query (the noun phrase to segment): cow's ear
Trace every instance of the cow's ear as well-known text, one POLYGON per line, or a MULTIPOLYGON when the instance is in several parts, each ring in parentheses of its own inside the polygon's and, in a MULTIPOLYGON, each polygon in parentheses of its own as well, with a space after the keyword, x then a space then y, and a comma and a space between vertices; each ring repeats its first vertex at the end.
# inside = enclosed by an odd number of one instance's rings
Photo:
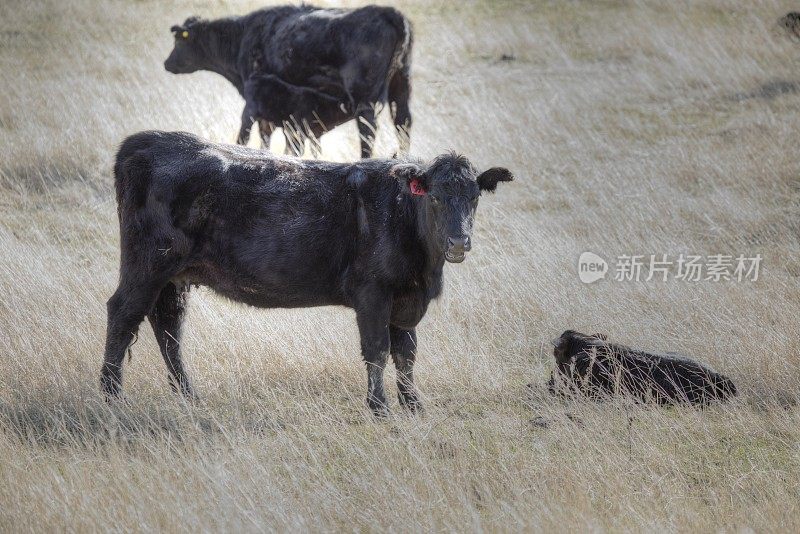
POLYGON ((480 174, 477 178, 477 182, 481 191, 485 191, 494 192, 499 182, 508 182, 513 180, 513 174, 508 169, 500 167, 494 167, 480 174))
POLYGON ((418 196, 423 196, 427 194, 429 189, 429 178, 423 169, 418 165, 411 163, 395 164, 390 170, 390 174, 399 180, 403 184, 405 189, 413 195, 418 196))
POLYGON ((181 26, 177 25, 173 25, 170 29, 170 30, 173 34, 177 34, 182 31, 184 31, 184 28, 181 26))

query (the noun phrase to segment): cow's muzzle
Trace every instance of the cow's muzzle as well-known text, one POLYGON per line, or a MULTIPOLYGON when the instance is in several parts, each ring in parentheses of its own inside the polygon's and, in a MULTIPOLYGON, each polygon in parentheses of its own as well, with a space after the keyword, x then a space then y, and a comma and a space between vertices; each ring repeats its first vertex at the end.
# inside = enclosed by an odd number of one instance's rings
POLYGON ((445 258, 448 262, 457 263, 464 261, 467 252, 471 250, 471 242, 469 236, 463 236, 459 237, 447 237, 447 248, 445 252, 445 258))
POLYGON ((184 66, 173 60, 167 59, 164 63, 165 70, 173 74, 180 74, 185 72, 184 66))

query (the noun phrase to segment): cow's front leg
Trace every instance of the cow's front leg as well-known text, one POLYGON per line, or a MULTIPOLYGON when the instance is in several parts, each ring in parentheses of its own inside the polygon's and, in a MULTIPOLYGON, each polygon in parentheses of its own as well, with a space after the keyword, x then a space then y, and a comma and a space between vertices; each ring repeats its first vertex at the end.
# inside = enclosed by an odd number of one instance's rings
POLYGON ((385 395, 383 378, 385 366, 388 359, 390 347, 389 320, 391 305, 391 298, 389 293, 376 288, 362 290, 356 302, 356 312, 361 344, 362 355, 366 365, 368 385, 367 392, 367 404, 375 416, 382 417, 388 415, 388 408, 385 395))
POLYGON ((415 329, 407 330, 390 325, 390 332, 391 354, 396 368, 397 376, 398 399, 401 405, 413 412, 421 411, 422 408, 414 382, 413 369, 416 357, 417 339, 415 329))

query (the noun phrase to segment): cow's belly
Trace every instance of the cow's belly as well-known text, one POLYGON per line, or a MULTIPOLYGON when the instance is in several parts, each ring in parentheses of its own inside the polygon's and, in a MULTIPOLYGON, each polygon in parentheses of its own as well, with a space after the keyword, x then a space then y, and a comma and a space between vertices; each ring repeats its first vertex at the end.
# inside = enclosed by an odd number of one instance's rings
POLYGON ((173 280, 176 284, 195 285, 208 287, 218 294, 235 301, 262 308, 295 308, 345 304, 335 284, 324 284, 317 280, 299 277, 291 279, 273 278, 266 280, 242 274, 236 274, 226 267, 205 263, 191 267, 174 276, 173 280))
POLYGON ((258 291, 248 287, 240 288, 226 287, 211 287, 215 292, 232 300, 261 308, 302 308, 344 304, 341 300, 328 296, 317 294, 307 294, 295 292, 289 293, 269 289, 258 291))
POLYGON ((346 241, 336 221, 328 221, 321 217, 298 224, 299 216, 293 217, 284 214, 289 210, 282 204, 275 203, 272 208, 278 215, 258 220, 254 231, 220 224, 204 239, 195 241, 193 251, 179 277, 186 279, 188 283, 206 286, 229 298, 255 306, 268 308, 277 307, 291 308, 343 304, 342 271, 353 246, 352 240, 346 241))

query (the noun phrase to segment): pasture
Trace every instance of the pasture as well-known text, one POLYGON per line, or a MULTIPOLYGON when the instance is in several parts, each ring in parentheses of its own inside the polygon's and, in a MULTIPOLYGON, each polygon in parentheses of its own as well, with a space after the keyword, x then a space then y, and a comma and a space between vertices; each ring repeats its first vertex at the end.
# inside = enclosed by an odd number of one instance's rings
MULTIPOLYGON (((183 354, 201 401, 191 405, 170 391, 165 367, 149 326, 145 323, 126 363, 125 402, 108 405, 98 390, 108 299, 117 283, 119 240, 111 170, 117 145, 125 136, 143 129, 186 130, 214 141, 234 142, 243 102, 229 82, 212 73, 172 76, 162 66, 173 45, 169 27, 193 14, 212 17, 247 13, 265 2, 156 1, 7 0, 0 10, 0 531, 93 531, 431 530, 800 531, 800 161, 800 46, 774 23, 796 4, 780 1, 663 2, 647 0, 454 2, 411 0, 396 4, 414 23, 411 155, 429 158, 453 148, 484 169, 498 164, 513 170, 516 180, 480 201, 470 255, 462 265, 445 265, 445 290, 420 325, 416 377, 426 414, 410 417, 398 407, 391 364, 385 378, 392 415, 376 422, 364 404, 366 382, 353 311, 342 309, 258 310, 227 301, 206 290, 192 290, 183 354), (614 341, 645 349, 684 351, 734 379, 740 392, 735 401, 703 410, 553 399, 545 384, 554 365, 550 340, 566 329, 607 333, 614 341), (611 262, 620 255, 762 255, 758 281, 613 280, 613 264, 606 279, 587 285, 578 279, 578 256, 592 250, 611 262)), ((348 123, 322 138, 323 159, 349 161, 359 157, 355 123, 348 123)), ((376 154, 388 158, 397 147, 386 111, 380 118, 376 154)))

